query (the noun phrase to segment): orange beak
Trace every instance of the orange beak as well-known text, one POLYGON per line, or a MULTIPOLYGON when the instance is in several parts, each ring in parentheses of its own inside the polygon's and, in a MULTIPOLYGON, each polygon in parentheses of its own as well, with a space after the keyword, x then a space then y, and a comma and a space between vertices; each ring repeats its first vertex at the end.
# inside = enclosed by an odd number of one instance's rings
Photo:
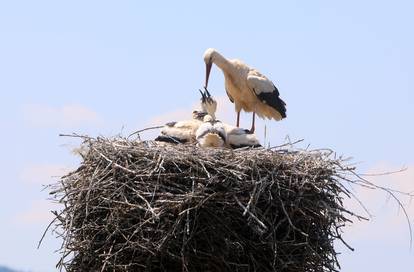
POLYGON ((208 82, 211 69, 212 65, 212 63, 206 63, 206 73, 205 84, 205 88, 209 87, 208 86, 208 82))

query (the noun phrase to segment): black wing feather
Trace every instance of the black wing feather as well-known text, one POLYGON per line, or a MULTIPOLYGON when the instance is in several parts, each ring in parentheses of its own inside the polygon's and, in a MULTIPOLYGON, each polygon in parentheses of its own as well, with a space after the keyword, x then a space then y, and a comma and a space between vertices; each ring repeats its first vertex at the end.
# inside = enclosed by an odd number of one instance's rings
POLYGON ((171 143, 177 144, 181 143, 183 144, 188 142, 188 140, 186 139, 181 139, 177 137, 171 136, 159 135, 155 140, 155 141, 171 143))
POLYGON ((274 90, 271 92, 262 92, 258 94, 255 92, 258 98, 264 103, 265 103, 275 109, 281 114, 282 118, 286 118, 286 103, 279 97, 279 93, 278 89, 274 86, 274 90))
POLYGON ((174 127, 177 122, 173 122, 175 121, 167 123, 166 122, 166 126, 170 127, 174 127))
POLYGON ((259 144, 248 145, 250 144, 242 144, 238 145, 230 144, 231 148, 233 149, 246 148, 244 147, 259 148, 263 146, 259 144))

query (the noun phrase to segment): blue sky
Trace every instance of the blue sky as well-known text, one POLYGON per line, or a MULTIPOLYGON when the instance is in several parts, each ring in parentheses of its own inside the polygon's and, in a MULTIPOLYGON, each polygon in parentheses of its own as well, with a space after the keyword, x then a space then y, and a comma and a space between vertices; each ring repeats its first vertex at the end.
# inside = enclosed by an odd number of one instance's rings
MULTIPOLYGON (((375 182, 410 191, 414 190, 414 128, 412 119, 414 115, 414 39, 412 33, 414 4, 410 1, 349 1, 154 1, 143 3, 133 1, 0 1, 0 115, 2 151, 0 162, 2 173, 0 205, 0 264, 37 272, 52 271, 59 255, 53 252, 60 247, 59 241, 48 235, 39 251, 35 247, 50 218, 48 211, 52 206, 41 186, 57 179, 53 178, 76 166, 80 162, 69 151, 79 143, 74 140, 58 137, 59 133, 77 133, 109 136, 128 133, 146 126, 188 116, 199 95, 197 91, 204 82, 204 64, 201 56, 206 48, 213 47, 229 58, 239 58, 262 72, 274 81, 287 104, 288 118, 281 122, 258 121, 258 135, 268 126, 271 144, 278 145, 288 136, 292 139, 303 139, 314 148, 332 148, 339 154, 353 157, 361 172, 382 172, 407 167, 404 173, 387 177, 371 177, 375 182)), ((344 234, 357 251, 351 252, 339 247, 343 253, 340 258, 344 271, 410 271, 414 264, 414 253, 409 248, 407 227, 399 209, 381 193, 359 191, 362 200, 373 210, 373 222, 356 224, 344 234)), ((213 68, 209 88, 219 100, 220 119, 233 123, 235 116, 224 92, 223 77, 218 68, 213 68)), ((243 114, 242 124, 249 128, 251 115, 243 114)), ((414 221, 414 209, 409 205, 408 212, 414 221)))

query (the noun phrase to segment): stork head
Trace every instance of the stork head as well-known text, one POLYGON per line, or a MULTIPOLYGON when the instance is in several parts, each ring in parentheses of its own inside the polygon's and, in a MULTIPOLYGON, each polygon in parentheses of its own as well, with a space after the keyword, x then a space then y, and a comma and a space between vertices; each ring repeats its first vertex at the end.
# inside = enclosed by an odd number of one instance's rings
POLYGON ((204 92, 201 90, 199 90, 201 94, 201 107, 203 112, 205 112, 213 117, 215 117, 215 115, 217 108, 217 103, 213 97, 211 95, 207 89, 208 88, 204 88, 204 92))
POLYGON ((193 119, 201 121, 203 121, 203 119, 207 114, 207 112, 202 111, 194 110, 192 114, 193 119))
POLYGON ((206 50, 203 57, 206 65, 206 73, 205 84, 205 88, 209 87, 208 86, 208 81, 212 65, 212 64, 214 61, 217 54, 217 52, 215 49, 211 48, 210 48, 206 50))

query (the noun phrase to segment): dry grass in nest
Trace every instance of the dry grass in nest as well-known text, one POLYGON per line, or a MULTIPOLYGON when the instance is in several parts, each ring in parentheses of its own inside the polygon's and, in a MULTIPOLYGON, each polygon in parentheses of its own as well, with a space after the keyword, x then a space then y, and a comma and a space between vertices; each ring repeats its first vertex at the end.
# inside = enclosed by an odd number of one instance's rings
POLYGON ((278 271, 288 272, 311 271, 336 271, 339 267, 333 241, 340 238, 341 229, 350 219, 359 217, 344 209, 342 199, 351 195, 342 182, 352 182, 353 168, 347 167, 342 159, 336 158, 328 151, 291 151, 281 147, 274 149, 204 149, 189 145, 172 145, 160 146, 153 142, 135 141, 119 138, 113 139, 84 137, 84 145, 87 151, 79 168, 61 179, 60 183, 53 186, 52 196, 63 205, 63 209, 56 213, 56 224, 63 238, 62 257, 59 266, 67 271, 278 271))

